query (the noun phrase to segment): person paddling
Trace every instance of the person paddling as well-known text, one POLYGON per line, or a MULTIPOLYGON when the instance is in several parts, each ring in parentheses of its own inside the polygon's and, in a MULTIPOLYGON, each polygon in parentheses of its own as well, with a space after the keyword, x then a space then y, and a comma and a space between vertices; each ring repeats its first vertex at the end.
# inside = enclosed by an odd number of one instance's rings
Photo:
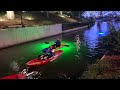
POLYGON ((53 45, 50 46, 49 58, 53 56, 55 56, 55 49, 53 45))
POLYGON ((53 45, 52 45, 48 48, 46 48, 42 50, 44 53, 43 55, 39 55, 38 58, 40 60, 48 60, 50 57, 55 56, 55 49, 53 45))
POLYGON ((61 46, 61 42, 60 38, 56 38, 58 39, 56 40, 54 45, 57 47, 60 47, 61 46))

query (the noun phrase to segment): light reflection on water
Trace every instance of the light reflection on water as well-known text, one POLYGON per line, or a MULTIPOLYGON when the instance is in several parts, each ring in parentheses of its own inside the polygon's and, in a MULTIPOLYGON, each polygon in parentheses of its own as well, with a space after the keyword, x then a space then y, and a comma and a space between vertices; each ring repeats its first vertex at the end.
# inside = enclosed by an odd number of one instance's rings
POLYGON ((19 66, 17 61, 12 61, 10 64, 10 69, 11 67, 12 71, 16 71, 15 72, 19 71, 19 66))
POLYGON ((93 58, 92 62, 94 60, 93 57, 100 54, 100 50, 99 49, 101 48, 98 47, 99 43, 99 38, 104 36, 107 35, 108 31, 108 26, 107 22, 98 22, 100 21, 96 22, 94 26, 89 29, 91 30, 86 30, 84 33, 84 41, 86 44, 90 53, 89 58, 90 56, 92 60, 93 58))

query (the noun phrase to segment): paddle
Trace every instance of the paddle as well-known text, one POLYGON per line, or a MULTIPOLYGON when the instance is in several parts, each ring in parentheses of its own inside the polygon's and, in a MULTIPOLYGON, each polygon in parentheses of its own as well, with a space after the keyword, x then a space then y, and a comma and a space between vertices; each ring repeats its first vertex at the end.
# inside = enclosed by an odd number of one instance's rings
MULTIPOLYGON (((65 45, 63 46, 69 47, 69 45, 65 45)), ((47 44, 49 44, 49 42, 44 42, 47 44)))
POLYGON ((44 42, 47 44, 49 44, 49 42, 44 42))
POLYGON ((63 46, 69 47, 69 45, 65 45, 63 46))

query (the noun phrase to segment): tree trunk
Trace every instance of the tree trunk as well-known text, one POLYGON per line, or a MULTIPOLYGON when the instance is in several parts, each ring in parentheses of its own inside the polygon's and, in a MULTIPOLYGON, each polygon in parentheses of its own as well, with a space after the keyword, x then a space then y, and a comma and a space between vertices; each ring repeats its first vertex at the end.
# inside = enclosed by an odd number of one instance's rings
POLYGON ((47 18, 49 18, 49 11, 46 11, 47 15, 47 18))
POLYGON ((14 11, 6 11, 7 14, 6 15, 7 18, 11 20, 14 20, 15 18, 15 16, 14 11))
POLYGON ((61 17, 63 14, 63 12, 61 10, 60 13, 61 17))

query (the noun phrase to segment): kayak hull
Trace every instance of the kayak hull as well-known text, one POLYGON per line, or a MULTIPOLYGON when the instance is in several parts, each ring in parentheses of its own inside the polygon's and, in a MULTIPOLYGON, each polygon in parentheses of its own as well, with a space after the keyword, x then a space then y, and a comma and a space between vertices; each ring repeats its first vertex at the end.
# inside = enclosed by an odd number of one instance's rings
POLYGON ((55 51, 55 56, 50 58, 47 60, 38 60, 38 58, 36 58, 26 63, 27 66, 37 66, 44 65, 50 62, 51 61, 55 60, 64 52, 61 50, 57 50, 59 51, 55 51))
POLYGON ((1 79, 25 79, 25 75, 21 73, 20 74, 16 74, 8 76, 7 76, 0 78, 1 79))

